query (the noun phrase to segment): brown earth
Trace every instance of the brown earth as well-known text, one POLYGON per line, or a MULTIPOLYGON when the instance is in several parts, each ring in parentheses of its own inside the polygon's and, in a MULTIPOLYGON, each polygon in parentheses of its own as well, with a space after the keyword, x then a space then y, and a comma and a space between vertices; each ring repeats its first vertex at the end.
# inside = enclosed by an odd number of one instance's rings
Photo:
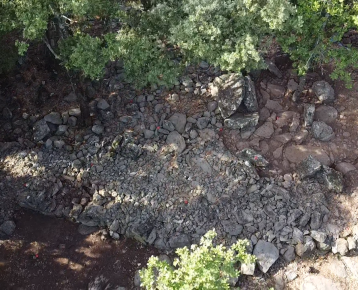
POLYGON ((17 289, 41 290, 46 289, 66 289, 71 290, 88 289, 88 284, 102 274, 112 286, 121 286, 131 290, 134 286, 133 279, 136 270, 145 266, 150 255, 159 255, 158 250, 152 247, 145 247, 134 240, 124 239, 118 241, 110 239, 102 240, 100 231, 87 235, 81 235, 77 229, 78 225, 65 220, 45 216, 26 210, 22 210, 16 213, 16 230, 10 239, 0 241, 0 288, 4 290, 17 289))

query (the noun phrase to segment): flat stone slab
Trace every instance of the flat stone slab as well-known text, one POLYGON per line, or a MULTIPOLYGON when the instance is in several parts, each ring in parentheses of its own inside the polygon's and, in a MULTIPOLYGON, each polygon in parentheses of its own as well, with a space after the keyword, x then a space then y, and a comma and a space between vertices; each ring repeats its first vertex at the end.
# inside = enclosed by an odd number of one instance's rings
POLYGON ((305 145, 292 145, 287 147, 284 151, 285 156, 288 160, 289 161, 293 163, 299 163, 305 159, 310 155, 312 155, 312 156, 323 164, 328 166, 332 163, 329 157, 326 152, 322 149, 318 147, 309 146, 305 145))

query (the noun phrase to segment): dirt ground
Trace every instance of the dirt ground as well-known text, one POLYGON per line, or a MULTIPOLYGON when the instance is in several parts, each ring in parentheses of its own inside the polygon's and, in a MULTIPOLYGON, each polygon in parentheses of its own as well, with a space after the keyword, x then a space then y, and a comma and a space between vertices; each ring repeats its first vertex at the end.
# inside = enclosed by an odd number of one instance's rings
POLYGON ((118 241, 110 239, 102 241, 100 231, 87 235, 81 235, 77 229, 78 225, 65 220, 45 216, 26 210, 21 210, 15 214, 17 227, 11 239, 0 241, 0 289, 7 290, 14 289, 18 290, 23 289, 29 290, 60 289, 88 289, 88 284, 98 276, 102 275, 109 280, 110 285, 126 287, 129 289, 133 288, 133 278, 136 270, 145 266, 150 255, 159 255, 158 250, 152 247, 145 247, 134 240, 124 239, 118 241))

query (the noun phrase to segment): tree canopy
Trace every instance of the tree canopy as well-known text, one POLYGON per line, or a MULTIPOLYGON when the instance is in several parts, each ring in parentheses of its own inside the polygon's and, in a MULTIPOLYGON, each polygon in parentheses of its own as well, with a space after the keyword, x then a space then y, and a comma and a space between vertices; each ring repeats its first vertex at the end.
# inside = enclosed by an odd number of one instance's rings
POLYGON ((354 1, 328 0, 166 0, 119 1, 108 0, 0 0, 0 36, 17 31, 16 45, 20 54, 24 54, 31 42, 44 41, 53 54, 68 68, 80 71, 85 76, 95 79, 102 76, 107 62, 119 59, 123 62, 126 80, 138 87, 154 84, 167 86, 173 84, 185 65, 198 63, 203 60, 224 70, 238 72, 259 69, 265 66, 263 59, 270 43, 274 40, 290 55, 300 74, 304 74, 311 66, 334 62, 335 70, 331 75, 334 79, 341 78, 349 85, 351 81, 346 67, 358 67, 358 49, 340 44, 343 34, 350 28, 358 26, 358 4, 354 1))

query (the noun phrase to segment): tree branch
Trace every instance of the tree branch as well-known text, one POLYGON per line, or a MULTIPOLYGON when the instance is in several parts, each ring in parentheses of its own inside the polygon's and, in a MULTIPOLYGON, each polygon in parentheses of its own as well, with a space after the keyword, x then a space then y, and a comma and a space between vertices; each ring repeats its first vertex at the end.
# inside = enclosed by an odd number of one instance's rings
POLYGON ((54 56, 55 58, 60 60, 61 59, 54 51, 48 41, 46 35, 43 39, 43 40, 47 47, 54 56))

